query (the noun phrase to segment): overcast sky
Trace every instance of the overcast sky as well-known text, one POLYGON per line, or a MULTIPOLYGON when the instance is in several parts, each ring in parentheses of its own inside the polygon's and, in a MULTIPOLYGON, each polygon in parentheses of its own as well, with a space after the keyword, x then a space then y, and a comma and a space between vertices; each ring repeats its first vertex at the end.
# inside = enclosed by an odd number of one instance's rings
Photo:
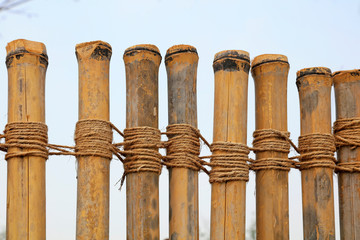
MULTIPOLYGON (((46 79, 46 121, 49 127, 49 142, 58 144, 73 145, 73 135, 75 124, 78 118, 78 68, 74 52, 76 43, 98 40, 102 40, 111 44, 113 51, 110 70, 110 97, 111 121, 121 129, 125 128, 125 75, 122 57, 125 49, 133 45, 145 43, 154 44, 160 49, 163 59, 168 48, 176 44, 189 44, 196 47, 199 55, 198 78, 198 126, 204 136, 211 142, 212 138, 214 79, 212 64, 214 54, 221 50, 236 49, 248 51, 251 59, 258 55, 268 53, 277 53, 287 55, 290 65, 288 84, 288 125, 293 139, 297 140, 300 130, 298 94, 295 83, 296 71, 306 67, 325 66, 333 71, 360 68, 360 1, 351 0, 257 1, 216 1, 188 0, 168 1, 160 0, 109 1, 81 0, 75 1, 33 0, 9 12, 0 12, 0 58, 3 63, 0 67, 0 128, 6 125, 7 117, 7 73, 5 65, 5 47, 8 42, 20 38, 43 42, 47 48, 49 63, 46 79)), ((74 239, 76 214, 76 174, 74 157, 51 157, 47 162, 46 178, 47 204, 47 238, 53 240, 74 239)), ((115 184, 122 175, 122 164, 114 159, 111 163, 110 239, 125 239, 125 215, 126 207, 125 188, 120 192, 115 184)), ((290 239, 302 239, 301 191, 300 175, 297 170, 292 170, 289 175, 290 211, 290 239)), ((209 232, 211 188, 206 175, 201 172, 199 184, 200 232, 209 232)), ((162 239, 168 236, 168 174, 165 168, 160 178, 160 234, 162 239)), ((161 63, 159 77, 159 129, 164 130, 167 124, 167 109, 166 74, 164 62, 161 63)), ((6 210, 6 161, 0 159, 0 228, 5 228, 6 210)), ((251 174, 247 189, 247 227, 254 221, 255 205, 254 174, 251 174)), ((253 78, 249 75, 248 142, 251 144, 255 118, 253 78)), ((336 218, 338 220, 337 178, 334 176, 336 218)), ((334 120, 335 110, 332 102, 332 115, 334 120)), ((335 233, 339 236, 338 221, 335 233)), ((209 154, 204 146, 202 154, 209 154)))

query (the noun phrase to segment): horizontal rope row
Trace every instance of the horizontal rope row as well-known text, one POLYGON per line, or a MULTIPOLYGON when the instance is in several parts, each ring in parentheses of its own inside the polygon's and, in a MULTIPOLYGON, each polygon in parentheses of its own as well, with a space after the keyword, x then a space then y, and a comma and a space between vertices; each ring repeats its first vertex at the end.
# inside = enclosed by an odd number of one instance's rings
POLYGON ((215 142, 210 145, 195 127, 188 124, 174 124, 168 126, 166 132, 162 133, 157 128, 145 127, 126 128, 123 135, 111 122, 95 119, 79 120, 76 125, 75 136, 75 147, 62 145, 48 144, 47 127, 44 123, 34 122, 14 122, 6 125, 4 133, 0 138, 5 138, 5 143, 0 143, 0 150, 7 152, 5 157, 6 161, 12 158, 33 156, 47 159, 49 155, 72 155, 78 157, 99 157, 111 160, 113 154, 124 163, 124 173, 121 179, 121 186, 127 174, 139 172, 153 172, 160 175, 163 164, 168 168, 186 168, 196 171, 202 170, 208 174, 210 183, 218 183, 232 181, 248 181, 250 170, 258 171, 271 169, 288 171, 292 168, 304 170, 316 167, 334 168, 337 172, 360 172, 360 166, 359 161, 337 163, 334 154, 336 148, 349 147, 353 150, 360 146, 360 119, 344 119, 336 121, 334 125, 334 135, 316 133, 305 135, 299 137, 299 148, 289 139, 290 133, 271 129, 256 130, 253 134, 253 149, 243 144, 228 142, 215 142), (201 145, 200 140, 209 147, 212 152, 211 156, 199 157, 201 145), (123 143, 113 143, 113 129, 125 138, 123 143), (288 158, 291 145, 301 155, 288 158), (248 156, 251 150, 256 154, 256 159, 252 160, 248 156), (166 148, 166 156, 162 156, 159 152, 159 148, 166 148), (162 134, 167 136, 168 141, 161 141, 162 134), (210 158, 210 162, 204 161, 205 158, 210 158), (209 172, 205 166, 212 167, 209 172))

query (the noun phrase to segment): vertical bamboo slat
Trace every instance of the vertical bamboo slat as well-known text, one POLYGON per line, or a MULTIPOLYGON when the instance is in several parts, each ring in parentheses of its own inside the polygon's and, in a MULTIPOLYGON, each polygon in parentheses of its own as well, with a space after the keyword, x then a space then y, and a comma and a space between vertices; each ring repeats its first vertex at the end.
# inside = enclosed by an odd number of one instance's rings
MULTIPOLYGON (((214 115, 214 125, 213 142, 219 141, 246 144, 247 140, 247 104, 248 82, 248 76, 250 65, 249 56, 248 52, 237 50, 219 52, 215 56, 213 65, 215 77, 215 92, 214 115)), ((211 211, 211 240, 236 240, 245 239, 245 227, 246 185, 246 181, 231 181, 229 182, 212 184, 211 211)))
MULTIPOLYGON (((7 207, 7 240, 14 240, 22 239, 29 240, 37 240, 46 238, 46 219, 45 215, 46 211, 45 194, 45 163, 46 159, 34 156, 8 158, 7 207)), ((45 123, 45 76, 48 63, 46 49, 44 44, 27 40, 19 39, 9 43, 6 48, 7 52, 6 63, 8 71, 8 123, 15 122, 38 122, 45 123)), ((12 148, 7 149, 9 153, 18 151, 22 149, 12 148)))
MULTIPOLYGON (((287 79, 289 68, 289 64, 286 56, 271 54, 256 56, 252 62, 252 75, 254 79, 255 87, 256 121, 256 129, 273 129, 281 131, 287 131, 287 79)), ((278 240, 289 239, 289 224, 288 183, 288 171, 270 169, 256 171, 256 229, 257 239, 278 240)), ((256 159, 271 158, 283 158, 287 159, 287 154, 270 151, 264 151, 256 154, 256 159)))
MULTIPOLYGON (((77 176, 77 214, 76 237, 79 240, 97 239, 105 240, 109 238, 109 174, 110 160, 106 158, 97 156, 81 156, 77 158, 78 167, 77 176)), ((76 53, 79 69, 79 120, 94 119, 109 121, 109 65, 112 52, 110 44, 100 41, 93 41, 76 45, 76 53)))
MULTIPOLYGON (((136 45, 125 50, 124 57, 126 73, 126 127, 128 128, 145 126, 158 128, 158 73, 161 57, 159 50, 155 45, 136 45)), ((136 173, 129 173, 126 178, 127 212, 127 240, 148 239, 159 239, 159 174, 152 172, 140 172, 136 173)))
MULTIPOLYGON (((168 49, 165 59, 168 81, 168 117, 169 125, 174 124, 190 124, 197 129, 197 109, 196 86, 196 79, 198 59, 197 51, 194 47, 187 45, 176 45, 168 49)), ((169 168, 169 240, 196 240, 199 238, 198 207, 198 172, 194 170, 185 168, 169 168)))
MULTIPOLYGON (((339 190, 340 222, 340 232, 342 240, 354 240, 360 238, 360 172, 338 172, 339 190)), ((349 71, 341 71, 334 73, 333 78, 335 92, 336 108, 336 113, 337 119, 354 118, 360 118, 360 70, 351 70, 349 71)), ((337 151, 338 162, 343 163, 356 162, 360 162, 360 152, 359 148, 351 149, 351 146, 343 146, 337 151)))
MULTIPOLYGON (((302 185, 303 220, 304 230, 304 239, 335 239, 334 208, 333 185, 333 168, 314 167, 313 168, 305 169, 301 171, 302 185)), ((300 103, 301 131, 301 135, 316 133, 325 134, 331 134, 331 91, 332 81, 330 68, 309 68, 303 69, 297 72, 297 83, 299 94, 300 103)))

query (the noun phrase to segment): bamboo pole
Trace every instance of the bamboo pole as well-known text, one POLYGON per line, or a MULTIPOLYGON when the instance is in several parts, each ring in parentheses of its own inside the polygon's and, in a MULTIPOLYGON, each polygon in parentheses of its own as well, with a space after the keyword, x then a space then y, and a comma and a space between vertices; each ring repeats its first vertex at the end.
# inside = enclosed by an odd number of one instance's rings
MULTIPOLYGON (((46 239, 46 219, 45 186, 45 159, 41 157, 31 156, 24 157, 16 157, 8 159, 7 204, 7 220, 6 231, 8 240, 17 240, 19 239, 32 240, 46 239)), ((8 71, 8 123, 15 122, 38 122, 45 123, 45 76, 48 63, 46 49, 44 44, 23 39, 19 39, 9 43, 6 48, 7 51, 6 64, 8 71)), ((21 151, 21 149, 12 147, 8 149, 8 153, 21 151)))
MULTIPOLYGON (((124 60, 126 72, 126 126, 128 128, 145 126, 158 128, 158 73, 161 57, 159 50, 155 45, 136 45, 125 50, 124 56, 124 60)), ((152 172, 140 172, 136 173, 129 173, 126 178, 127 208, 127 240, 148 239, 159 239, 159 174, 152 172)))
MULTIPOLYGON (((247 103, 248 81, 248 76, 250 65, 249 56, 248 52, 237 50, 219 52, 215 56, 213 65, 215 77, 215 92, 214 115, 214 127, 213 142, 221 141, 246 144, 247 140, 247 103)), ((236 240, 245 239, 246 185, 246 181, 231 181, 229 182, 212 184, 211 213, 211 240, 236 240)))
MULTIPOLYGON (((302 185, 303 220, 304 232, 304 239, 335 239, 334 210, 333 183, 333 168, 314 167, 313 168, 305 169, 301 171, 302 185)), ((299 93, 300 105, 301 127, 301 135, 312 134, 310 133, 331 134, 331 88, 332 84, 331 73, 331 69, 321 67, 319 68, 309 68, 303 69, 297 72, 297 84, 299 93)))
MULTIPOLYGON (((97 156, 79 156, 77 159, 78 166, 77 177, 77 207, 76 238, 79 240, 92 239, 105 240, 109 238, 109 175, 110 159, 97 156)), ((109 65, 112 51, 110 44, 100 41, 81 43, 76 46, 76 52, 79 68, 79 120, 94 119, 109 121, 109 65)))
MULTIPOLYGON (((287 79, 289 68, 289 64, 286 56, 271 54, 256 56, 252 62, 252 75, 254 79, 255 85, 256 121, 256 129, 273 129, 281 131, 287 131, 287 79)), ((257 239, 278 240, 289 239, 288 191, 288 171, 269 169, 256 171, 256 229, 257 239)), ((256 154, 256 159, 271 158, 275 157, 287 159, 287 154, 270 151, 264 151, 256 154)))
MULTIPOLYGON (((340 222, 340 234, 342 240, 354 240, 360 238, 360 172, 338 172, 339 190, 340 222)), ((341 71, 333 73, 333 79, 335 92, 336 108, 336 115, 337 119, 354 118, 360 118, 360 70, 351 70, 349 71, 341 71)), ((360 162, 360 152, 359 148, 353 149, 349 146, 344 146, 338 149, 337 156, 339 163, 360 162)))
MULTIPOLYGON (((198 55, 195 47, 187 45, 175 45, 167 50, 165 61, 168 79, 168 119, 169 125, 174 124, 190 124, 197 129, 197 110, 196 87, 196 76, 198 60, 198 55)), ((169 168, 169 240, 196 240, 199 238, 198 207, 198 171, 186 168, 169 168)))

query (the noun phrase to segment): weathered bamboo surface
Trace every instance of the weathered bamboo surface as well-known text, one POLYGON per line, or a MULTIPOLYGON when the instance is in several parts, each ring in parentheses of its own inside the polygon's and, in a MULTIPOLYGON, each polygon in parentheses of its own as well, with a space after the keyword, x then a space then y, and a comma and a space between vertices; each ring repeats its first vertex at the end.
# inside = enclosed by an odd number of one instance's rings
MULTIPOLYGON (((334 208, 333 185, 333 168, 314 167, 312 168, 301 170, 302 186, 303 220, 304 239, 317 239, 322 240, 335 239, 334 208)), ((318 68, 309 68, 303 69, 297 72, 297 85, 299 90, 301 125, 301 135, 316 133, 325 134, 331 134, 331 88, 332 84, 331 69, 320 67, 318 68)))
MULTIPOLYGON (((354 240, 360 238, 360 172, 338 172, 339 190, 340 222, 340 235, 342 240, 354 240)), ((335 90, 336 110, 336 119, 356 118, 360 117, 360 70, 351 70, 349 71, 341 71, 333 73, 333 81, 335 90)), ((342 146, 337 153, 337 158, 339 163, 360 162, 360 149, 358 148, 353 149, 349 146, 342 146)))
MULTIPOLYGON (((287 79, 289 68, 289 64, 286 56, 273 54, 266 54, 255 57, 252 63, 252 74, 255 84, 256 125, 256 130, 263 129, 273 129, 281 131, 287 131, 287 79)), ((272 169, 264 169, 256 172, 256 229, 257 239, 278 240, 289 239, 289 214, 288 191, 288 171, 272 169)), ((256 159, 271 158, 283 158, 287 159, 287 154, 270 151, 264 151, 256 154, 256 159)))
MULTIPOLYGON (((158 74, 161 57, 159 50, 155 45, 136 45, 125 50, 124 57, 126 73, 126 128, 145 126, 158 128, 158 74)), ((137 173, 129 173, 126 178, 127 226, 127 240, 150 239, 159 240, 159 174, 152 172, 139 172, 137 173)))
MULTIPOLYGON (((104 240, 109 239, 109 175, 110 159, 97 156, 79 156, 77 159, 78 168, 77 173, 77 212, 76 239, 81 240, 95 239, 100 240, 104 240)), ((112 52, 110 44, 100 41, 93 41, 76 45, 76 53, 79 69, 79 120, 94 119, 109 121, 109 66, 112 52)))
MULTIPOLYGON (((8 167, 7 196, 7 218, 6 231, 8 240, 17 240, 21 239, 30 240, 37 240, 46 239, 46 219, 45 186, 45 158, 34 156, 25 156, 8 159, 7 163, 8 167)), ((19 39, 9 43, 6 48, 7 52, 6 63, 8 71, 8 123, 17 122, 38 122, 45 123, 45 76, 48 63, 46 49, 44 44, 27 40, 19 39)), ((8 149, 9 153, 17 152, 23 150, 12 147, 8 149)))
MULTIPOLYGON (((190 124, 197 129, 197 114, 196 83, 198 59, 197 51, 194 47, 187 45, 177 45, 168 49, 165 59, 168 81, 168 119, 169 125, 174 124, 190 124)), ((195 240, 199 239, 198 204, 198 171, 185 168, 169 168, 169 236, 170 240, 195 240)))
MULTIPOLYGON (((239 50, 221 51, 215 55, 213 66, 215 77, 215 92, 214 115, 214 120, 213 143, 218 141, 247 144, 247 109, 248 77, 250 65, 249 56, 247 52, 239 50)), ((246 186, 246 181, 231 181, 223 183, 212 183, 211 208, 211 240, 236 240, 245 239, 246 186)))

